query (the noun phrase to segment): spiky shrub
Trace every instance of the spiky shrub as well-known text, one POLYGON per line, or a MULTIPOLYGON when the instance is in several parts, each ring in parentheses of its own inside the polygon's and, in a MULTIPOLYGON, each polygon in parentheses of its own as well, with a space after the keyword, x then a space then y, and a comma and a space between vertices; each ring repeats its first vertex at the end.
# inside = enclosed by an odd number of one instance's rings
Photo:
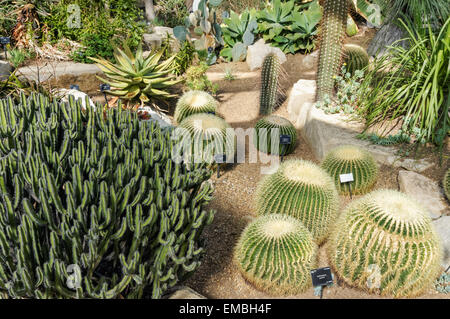
POLYGON ((361 70, 365 68, 369 63, 369 57, 365 49, 358 45, 352 44, 346 44, 343 48, 343 53, 347 71, 354 75, 356 70, 361 70))
POLYGON ((444 177, 443 182, 444 191, 448 200, 450 200, 450 168, 449 168, 446 173, 444 177))
POLYGON ((321 166, 329 173, 334 180, 338 191, 342 194, 349 194, 349 189, 347 185, 340 183, 340 175, 342 174, 353 173, 354 181, 350 183, 353 194, 364 194, 371 190, 376 181, 378 173, 378 167, 372 155, 362 148, 351 145, 342 145, 330 151, 325 158, 321 166))
MULTIPOLYGON (((199 113, 185 118, 177 128, 186 130, 186 134, 189 138, 191 155, 190 160, 193 160, 197 162, 202 161, 210 163, 214 161, 214 155, 226 154, 227 159, 234 158, 236 144, 234 132, 226 121, 219 117, 211 114, 199 113)), ((189 153, 187 149, 185 153, 189 153)))
POLYGON ((104 73, 107 78, 97 77, 100 81, 105 82, 111 86, 111 90, 105 92, 111 95, 116 96, 124 100, 129 108, 135 108, 146 103, 155 104, 175 96, 168 90, 174 85, 180 82, 172 73, 174 69, 173 61, 176 55, 160 63, 164 50, 153 51, 144 59, 141 45, 137 48, 136 55, 132 53, 128 46, 124 45, 123 50, 116 48, 114 55, 117 62, 116 64, 104 59, 91 58, 104 73))
POLYGON ((191 115, 198 113, 206 113, 211 112, 215 113, 217 111, 217 107, 218 103, 209 93, 203 91, 193 90, 187 92, 179 99, 177 103, 175 112, 174 117, 177 123, 181 123, 182 120, 191 115))
POLYGON ((140 122, 134 112, 118 109, 107 110, 105 119, 103 111, 95 113, 89 104, 86 113, 81 111, 81 102, 51 103, 42 95, 35 95, 16 104, 9 100, 0 100, 0 292, 12 297, 41 298, 139 298, 144 296, 158 298, 170 287, 199 266, 199 259, 203 249, 198 241, 204 226, 212 220, 213 214, 202 207, 211 200, 212 188, 206 181, 212 172, 200 164, 187 166, 173 162, 171 158, 172 142, 169 131, 162 131, 156 123, 140 122))
POLYGON ((330 225, 335 219, 339 204, 339 196, 335 186, 334 182, 327 172, 312 162, 297 159, 284 161, 275 173, 267 176, 262 180, 257 189, 256 196, 256 210, 259 215, 275 213, 290 215, 300 220, 312 234, 319 245, 325 240, 328 235, 330 225))
POLYGON ((295 149, 295 145, 297 138, 297 133, 295 128, 292 123, 288 120, 282 117, 274 115, 269 115, 259 120, 256 124, 255 129, 255 133, 253 139, 255 147, 262 152, 279 155, 285 155, 291 153, 295 149), (280 135, 289 135, 291 138, 291 144, 283 146, 284 145, 279 145, 279 139, 280 135), (272 145, 272 136, 278 139, 276 142, 279 147, 274 150, 271 149, 272 145))
POLYGON ((260 115, 268 115, 272 113, 277 106, 278 102, 279 94, 279 77, 281 69, 281 65, 279 59, 276 55, 272 53, 266 56, 263 62, 261 73, 261 80, 260 103, 260 115))
POLYGON ((392 190, 377 190, 353 202, 339 217, 330 236, 329 249, 330 262, 339 277, 349 284, 366 290, 396 297, 409 297, 418 295, 431 286, 440 272, 441 249, 438 237, 434 230, 428 213, 413 199, 400 192, 392 190))
POLYGON ((270 214, 259 217, 246 227, 237 244, 234 251, 234 261, 244 278, 254 285, 255 287, 272 295, 291 295, 303 292, 311 286, 310 271, 315 268, 317 260, 317 252, 318 248, 309 232, 300 221, 290 216, 277 214, 270 214))
POLYGON ((342 58, 342 53, 343 39, 345 34, 349 4, 348 0, 324 0, 323 7, 323 15, 321 25, 321 34, 319 60, 319 67, 317 81, 317 99, 322 100, 327 94, 330 98, 333 94, 334 82, 334 77, 338 75, 341 66, 342 58))

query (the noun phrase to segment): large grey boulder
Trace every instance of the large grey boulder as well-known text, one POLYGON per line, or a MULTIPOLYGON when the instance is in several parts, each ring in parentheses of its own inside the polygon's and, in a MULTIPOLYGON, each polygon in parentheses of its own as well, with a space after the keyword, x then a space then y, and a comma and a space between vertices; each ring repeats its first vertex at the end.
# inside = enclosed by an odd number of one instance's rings
MULTIPOLYGON (((414 198, 429 211, 431 218, 436 219, 449 212, 442 190, 436 182, 420 174, 411 171, 403 170, 399 172, 398 178, 400 190, 414 198)), ((448 230, 450 233, 450 228, 448 230)))
POLYGON ((0 60, 0 80, 4 80, 8 79, 13 69, 9 62, 0 60))
POLYGON ((160 48, 163 42, 168 36, 171 38, 170 43, 172 50, 176 53, 179 49, 179 45, 177 41, 174 36, 173 29, 169 27, 156 26, 152 28, 152 33, 147 33, 143 35, 144 49, 148 50, 160 48))
POLYGON ((38 82, 44 82, 51 79, 66 75, 75 76, 79 76, 85 74, 100 74, 103 72, 94 64, 90 64, 78 63, 66 61, 59 62, 54 62, 44 63, 40 65, 31 65, 19 68, 16 74, 21 80, 25 78, 31 81, 38 82))
POLYGON ((246 61, 249 67, 250 71, 254 71, 262 66, 264 59, 267 55, 272 53, 276 55, 279 59, 281 64, 287 61, 286 55, 279 48, 273 47, 265 43, 264 39, 261 39, 252 45, 248 46, 247 55, 246 61))
POLYGON ((152 121, 157 122, 162 129, 169 127, 174 127, 170 118, 164 114, 160 112, 158 112, 147 106, 143 106, 145 107, 139 107, 137 111, 140 117, 145 121, 152 121))
POLYGON ((62 102, 69 102, 69 97, 72 96, 74 97, 75 101, 80 100, 81 100, 82 105, 82 109, 85 110, 86 108, 86 99, 90 105, 93 109, 95 112, 96 107, 92 100, 90 98, 87 94, 81 91, 72 89, 57 89, 52 91, 52 94, 62 102))
POLYGON ((167 298, 170 299, 207 299, 207 298, 201 295, 189 287, 182 286, 180 287, 167 298))
POLYGON ((442 245, 443 251, 443 256, 442 265, 446 270, 450 265, 450 216, 444 216, 440 218, 433 222, 433 225, 435 229, 440 237, 442 245))

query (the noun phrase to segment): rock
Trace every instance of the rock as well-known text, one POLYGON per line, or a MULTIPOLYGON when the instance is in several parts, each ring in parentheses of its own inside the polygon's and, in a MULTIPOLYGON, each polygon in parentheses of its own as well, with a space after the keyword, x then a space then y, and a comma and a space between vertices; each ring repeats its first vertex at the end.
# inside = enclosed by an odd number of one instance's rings
POLYGON ((273 53, 277 55, 282 65, 287 59, 285 54, 279 48, 273 47, 265 43, 264 39, 260 39, 260 40, 253 44, 248 47, 247 56, 246 60, 251 72, 261 67, 263 63, 264 58, 269 54, 273 53))
POLYGON ((140 116, 144 118, 143 120, 146 121, 154 121, 158 123, 162 129, 169 127, 173 127, 173 125, 171 119, 164 114, 160 112, 155 111, 149 107, 147 106, 143 106, 145 107, 139 107, 137 111, 140 116))
POLYGON ((143 34, 144 49, 148 50, 160 48, 164 40, 169 36, 171 38, 170 42, 171 48, 173 52, 178 52, 179 48, 179 42, 175 39, 172 28, 159 26, 152 27, 152 33, 143 34))
POLYGON ((382 26, 380 30, 378 30, 368 47, 367 51, 370 56, 379 56, 383 55, 386 51, 388 46, 392 46, 395 43, 396 46, 400 45, 404 48, 408 48, 408 43, 405 41, 397 41, 405 38, 407 34, 400 27, 393 23, 389 23, 382 26))
POLYGON ((9 62, 5 61, 0 61, 0 80, 4 80, 8 79, 13 69, 9 62))
POLYGON ((303 127, 305 123, 304 122, 307 117, 306 111, 307 113, 311 105, 315 103, 316 90, 317 86, 315 80, 305 80, 301 79, 295 83, 290 93, 288 100, 287 110, 296 127, 303 127), (309 103, 309 106, 303 106, 308 103, 309 103))
POLYGON ((317 67, 319 58, 319 50, 316 50, 316 51, 304 57, 302 61, 302 65, 304 69, 309 70, 317 67))
POLYGON ((69 102, 69 96, 71 95, 75 98, 76 102, 80 98, 82 102, 82 109, 86 109, 86 96, 89 100, 90 107, 91 106, 94 110, 95 112, 96 107, 92 100, 91 100, 87 94, 81 91, 76 90, 72 89, 57 89, 52 92, 56 98, 58 98, 63 102, 69 102))
POLYGON ((444 216, 440 218, 433 222, 433 225, 435 229, 439 235, 440 236, 443 250, 443 256, 442 265, 446 270, 450 265, 450 216, 444 216))
POLYGON ((33 65, 22 67, 18 69, 16 75, 22 80, 25 78, 31 81, 38 82, 44 82, 50 79, 57 78, 61 76, 67 75, 72 76, 79 76, 85 74, 102 74, 102 71, 94 64, 87 64, 64 61, 62 62, 50 62, 40 65, 33 65), (39 78, 38 75, 38 68, 39 70, 39 78))
MULTIPOLYGON (((405 170, 401 170, 398 175, 400 190, 414 198, 428 210, 432 219, 438 218, 442 215, 448 213, 448 208, 445 202, 444 196, 438 184, 432 180, 424 176, 417 173, 405 170)), ((450 233, 450 228, 448 230, 450 233)))
POLYGON ((168 299, 207 299, 207 298, 201 295, 192 289, 188 287, 182 286, 168 297, 168 299))

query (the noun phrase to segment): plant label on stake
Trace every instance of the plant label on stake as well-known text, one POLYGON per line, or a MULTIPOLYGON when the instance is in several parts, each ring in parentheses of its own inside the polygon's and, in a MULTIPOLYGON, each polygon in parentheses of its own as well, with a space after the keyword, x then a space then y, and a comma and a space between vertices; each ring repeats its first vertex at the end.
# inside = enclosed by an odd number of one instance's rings
POLYGON ((214 157, 215 161, 218 165, 217 170, 217 178, 221 177, 220 176, 220 164, 222 163, 226 163, 226 154, 216 154, 214 157))
POLYGON ((280 144, 282 145, 281 154, 281 163, 283 160, 283 156, 286 146, 291 144, 291 136, 289 135, 280 135, 280 144))
POLYGON ((5 54, 5 58, 6 60, 8 59, 7 54, 6 45, 10 43, 11 42, 11 38, 9 37, 0 37, 0 43, 2 46, 4 50, 5 54))
POLYGON ((333 285, 333 275, 332 275, 330 267, 323 267, 325 268, 320 268, 311 270, 310 272, 312 280, 313 285, 315 288, 318 287, 320 288, 320 297, 322 300, 323 290, 324 287, 333 285))
POLYGON ((70 89, 73 90, 81 91, 80 90, 80 89, 78 85, 70 85, 70 89))
POLYGON ((100 90, 104 95, 106 104, 108 104, 107 95, 106 96, 106 91, 109 91, 111 88, 109 84, 102 83, 104 84, 100 84, 100 90))
POLYGON ((352 197, 351 186, 351 182, 355 181, 352 173, 348 173, 346 174, 340 174, 339 176, 341 184, 343 184, 347 183, 349 188, 350 196, 351 199, 352 197))

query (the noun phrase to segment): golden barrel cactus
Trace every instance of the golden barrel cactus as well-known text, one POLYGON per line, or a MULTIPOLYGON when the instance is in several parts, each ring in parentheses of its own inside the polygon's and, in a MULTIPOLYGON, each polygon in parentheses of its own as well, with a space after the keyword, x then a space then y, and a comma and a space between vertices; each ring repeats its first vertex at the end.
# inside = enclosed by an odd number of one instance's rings
POLYGON ((191 115, 199 113, 216 113, 218 105, 218 102, 208 93, 203 91, 193 90, 185 93, 181 96, 177 103, 174 116, 176 122, 181 123, 183 119, 191 115))

